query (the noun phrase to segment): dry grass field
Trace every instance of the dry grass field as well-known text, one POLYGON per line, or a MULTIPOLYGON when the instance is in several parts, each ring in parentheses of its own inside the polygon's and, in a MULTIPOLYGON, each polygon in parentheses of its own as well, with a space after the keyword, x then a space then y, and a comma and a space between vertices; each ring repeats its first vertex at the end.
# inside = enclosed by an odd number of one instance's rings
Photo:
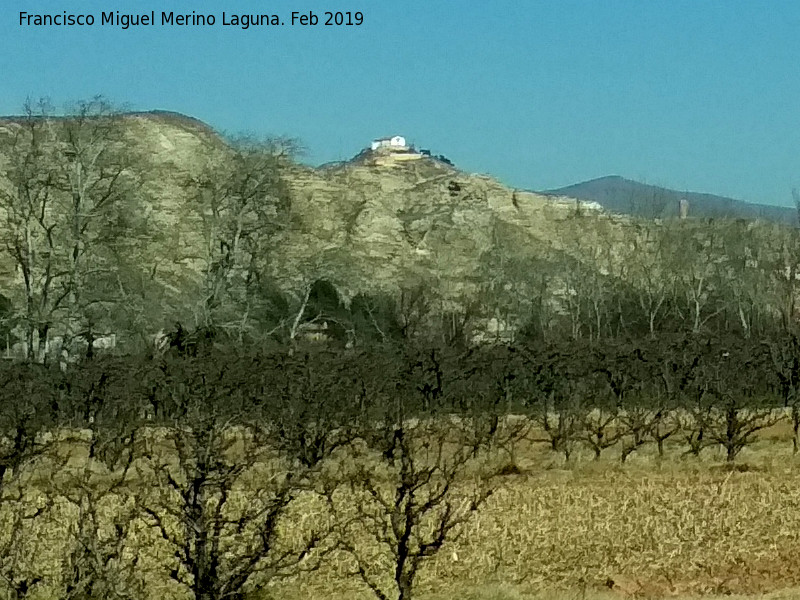
MULTIPOLYGON (((421 569, 417 597, 427 600, 515 600, 549 598, 560 600, 628 598, 800 598, 800 457, 792 456, 789 427, 781 424, 763 432, 756 444, 743 450, 733 469, 726 466, 724 452, 709 447, 698 457, 682 456, 683 448, 676 443, 667 444, 667 455, 660 461, 649 444, 633 454, 623 466, 619 459, 619 447, 608 448, 597 462, 588 448, 578 448, 569 464, 542 444, 521 444, 515 449, 520 472, 503 476, 502 484, 467 524, 456 541, 446 543, 439 554, 421 569)), ((257 600, 273 598, 343 600, 375 597, 358 579, 346 575, 353 565, 346 554, 332 553, 320 569, 277 582, 252 593, 257 600)), ((51 577, 59 577, 54 557, 67 538, 65 527, 76 509, 65 504, 56 506, 46 527, 23 531, 27 541, 18 548, 20 563, 42 572, 41 566, 52 561, 51 577)), ((148 559, 143 562, 141 588, 146 597, 183 598, 181 590, 165 579, 158 563, 168 559, 168 550, 142 528, 132 532, 148 559)), ((43 586, 27 597, 48 599, 57 597, 43 586)), ((37 501, 33 488, 43 488, 45 482, 31 483, 31 495, 25 500, 33 507, 37 501)), ((111 500, 106 515, 123 510, 111 500)), ((297 508, 298 524, 307 517, 297 508)))
MULTIPOLYGON (((763 432, 757 444, 742 451, 735 469, 726 468, 724 453, 709 447, 699 458, 682 456, 683 447, 667 444, 667 454, 662 461, 648 445, 620 465, 618 447, 607 449, 598 462, 588 450, 580 450, 568 466, 541 444, 518 448, 521 473, 506 476, 503 486, 489 500, 454 543, 447 544, 421 575, 419 597, 431 600, 462 598, 476 600, 651 598, 800 598, 800 457, 792 456, 789 428, 781 424, 763 432)), ((348 562, 343 558, 323 570, 280 585, 278 597, 305 598, 370 598, 371 594, 354 580, 348 583, 341 576, 348 562)))

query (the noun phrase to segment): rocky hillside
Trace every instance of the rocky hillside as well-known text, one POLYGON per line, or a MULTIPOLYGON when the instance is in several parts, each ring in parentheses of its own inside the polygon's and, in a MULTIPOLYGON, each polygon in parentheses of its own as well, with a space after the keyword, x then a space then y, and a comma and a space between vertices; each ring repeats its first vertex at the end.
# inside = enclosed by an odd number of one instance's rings
MULTIPOLYGON (((566 247, 561 223, 576 213, 573 201, 510 189, 490 177, 465 173, 436 158, 365 152, 352 161, 315 169, 287 159, 280 161, 281 186, 287 194, 285 226, 275 227, 267 248, 261 248, 260 267, 284 293, 298 297, 311 281, 323 279, 333 283, 346 302, 358 293, 393 293, 406 285, 425 285, 444 301, 461 305, 489 279, 487 257, 498 244, 512 246, 519 255, 566 247)), ((55 232, 64 236, 44 256, 63 251, 63 273, 75 267, 71 252, 84 252, 99 264, 115 264, 114 268, 95 270, 83 280, 105 290, 92 305, 107 307, 92 319, 106 324, 105 329, 115 328, 121 309, 134 305, 133 298, 142 298, 137 313, 126 318, 155 329, 178 319, 199 322, 200 316, 186 317, 219 260, 210 208, 204 204, 219 168, 234 153, 225 140, 203 123, 175 113, 127 113, 115 122, 115 135, 91 149, 69 148, 71 123, 53 117, 37 136, 45 136, 50 129, 64 128, 35 159, 42 164, 29 174, 20 159, 26 127, 40 122, 11 117, 0 120, 0 191, 4 191, 2 213, 7 244, 18 244, 23 237, 10 209, 24 200, 18 193, 20 177, 41 192, 47 178, 48 216, 55 232), (102 177, 118 165, 121 170, 114 182, 113 206, 91 227, 99 227, 93 236, 105 249, 95 257, 88 238, 73 241, 67 222, 72 205, 67 190, 76 185, 75 174, 82 170, 87 181, 94 167, 97 189, 106 184, 102 177), (107 159, 106 166, 76 164, 96 150, 107 159), (112 232, 115 225, 122 224, 124 235, 112 232)), ((0 253, 0 291, 17 309, 24 304, 24 274, 10 252, 0 253)), ((90 185, 84 203, 101 202, 101 194, 92 199, 90 185)), ((595 217, 616 228, 614 219, 599 213, 595 217)), ((57 291, 54 283, 49 293, 49 302, 57 291)), ((77 213, 70 218, 88 221, 77 213)))
MULTIPOLYGON (((425 290, 425 302, 440 314, 477 314, 487 328, 516 330, 535 319, 544 330, 558 319, 575 336, 630 327, 632 310, 650 331, 668 318, 679 318, 695 329, 705 323, 704 314, 729 314, 711 303, 735 269, 772 264, 752 261, 756 246, 776 235, 769 226, 720 226, 709 237, 707 223, 690 220, 677 227, 638 221, 565 196, 510 189, 489 176, 464 173, 443 160, 409 153, 363 151, 353 160, 312 169, 292 159, 291 144, 281 140, 260 145, 245 141, 233 145, 201 122, 180 115, 158 112, 127 114, 114 120, 114 134, 97 142, 103 120, 87 120, 74 132, 71 121, 50 120, 36 135, 49 141, 33 154, 24 128, 40 122, 21 118, 0 119, 0 208, 6 252, 0 253, 0 320, 7 332, 26 323, 45 328, 101 331, 144 335, 172 327, 176 321, 195 327, 216 323, 240 336, 247 332, 287 330, 294 336, 298 325, 319 316, 305 310, 314 282, 326 281, 346 308, 358 295, 388 299, 389 312, 401 310, 410 290, 425 290), (50 198, 40 224, 36 211, 20 211, 31 198, 50 198)), ((763 277, 784 273, 785 267, 769 267, 763 277)), ((752 311, 768 300, 748 299, 752 311)), ((753 291, 771 290, 753 278, 753 291)), ((730 307, 736 320, 744 308, 730 307)))
MULTIPOLYGON (((557 223, 575 213, 574 201, 508 188, 490 177, 465 173, 434 159, 399 160, 366 154, 355 160, 317 169, 294 163, 283 172, 291 194, 291 225, 279 235, 272 263, 276 276, 288 286, 308 277, 327 276, 341 282, 344 290, 353 293, 364 288, 391 289, 405 278, 416 277, 442 282, 443 289, 456 291, 475 278, 482 254, 492 246, 495 235, 514 236, 525 247, 560 246, 557 223)), ((200 121, 172 113, 154 112, 125 115, 126 140, 137 161, 130 167, 138 184, 136 201, 147 225, 137 242, 146 246, 157 276, 164 275, 163 285, 177 291, 184 279, 194 279, 202 265, 193 259, 203 253, 193 201, 186 183, 226 155, 225 140, 200 121)), ((15 278, 13 266, 4 257, 0 274, 8 287, 15 278)), ((0 121, 0 135, 14 129, 18 120, 9 117, 0 121)), ((597 219, 610 219, 598 213, 597 219)))
MULTIPOLYGON (((468 174, 429 158, 418 160, 359 164, 343 164, 321 170, 297 167, 289 178, 292 194, 293 227, 285 234, 281 246, 282 265, 289 273, 307 271, 298 267, 301 263, 321 259, 322 264, 356 269, 357 277, 344 277, 353 288, 365 286, 387 290, 410 278, 419 277, 441 284, 443 290, 458 294, 477 282, 482 256, 495 245, 497 236, 512 236, 519 241, 518 251, 535 251, 551 245, 560 246, 556 224, 574 213, 574 202, 510 189, 488 176, 468 174)), ((598 213, 597 219, 609 219, 598 213)))

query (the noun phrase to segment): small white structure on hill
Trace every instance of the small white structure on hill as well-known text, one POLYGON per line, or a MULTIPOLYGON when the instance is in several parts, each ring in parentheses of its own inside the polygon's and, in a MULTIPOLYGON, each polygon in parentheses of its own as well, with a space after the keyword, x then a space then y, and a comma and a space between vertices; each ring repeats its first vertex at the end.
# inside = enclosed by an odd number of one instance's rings
POLYGON ((402 136, 396 135, 392 137, 386 137, 373 140, 371 144, 371 150, 376 150, 380 148, 387 148, 402 149, 407 148, 406 139, 402 136))
POLYGON ((689 212, 689 201, 683 197, 679 202, 679 219, 687 219, 689 212))

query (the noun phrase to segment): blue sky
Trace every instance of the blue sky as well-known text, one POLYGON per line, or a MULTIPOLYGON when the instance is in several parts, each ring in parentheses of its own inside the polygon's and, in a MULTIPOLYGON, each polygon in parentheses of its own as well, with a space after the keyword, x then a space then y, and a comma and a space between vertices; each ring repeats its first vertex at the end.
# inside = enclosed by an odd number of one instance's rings
POLYGON ((56 104, 102 94, 135 110, 166 109, 194 116, 225 132, 299 137, 308 150, 304 160, 314 164, 353 156, 374 137, 396 133, 448 157, 466 171, 488 173, 517 188, 546 189, 612 174, 678 189, 716 193, 757 202, 790 205, 792 187, 800 187, 800 3, 785 1, 593 1, 347 0, 239 1, 115 0, 21 0, 0 2, 0 114, 17 114, 26 96, 49 96, 56 104), (143 12, 168 10, 215 14, 218 26, 203 28, 19 27, 19 13, 93 13, 112 10, 143 12), (292 11, 362 11, 365 23, 359 27, 275 27, 242 29, 220 26, 222 12, 277 14, 287 22, 292 11))

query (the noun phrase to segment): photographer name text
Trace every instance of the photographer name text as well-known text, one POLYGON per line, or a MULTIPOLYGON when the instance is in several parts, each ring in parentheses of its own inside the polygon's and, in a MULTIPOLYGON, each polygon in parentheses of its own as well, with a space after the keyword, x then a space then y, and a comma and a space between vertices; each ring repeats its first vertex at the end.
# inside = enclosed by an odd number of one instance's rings
POLYGON ((359 11, 316 12, 310 11, 294 11, 283 16, 275 14, 243 14, 223 12, 221 14, 185 13, 152 11, 138 14, 110 11, 97 14, 53 13, 30 13, 20 11, 19 16, 19 27, 113 27, 124 29, 154 27, 210 27, 219 26, 239 28, 245 30, 252 27, 293 26, 307 27, 312 26, 361 26, 364 22, 364 14, 359 11))

